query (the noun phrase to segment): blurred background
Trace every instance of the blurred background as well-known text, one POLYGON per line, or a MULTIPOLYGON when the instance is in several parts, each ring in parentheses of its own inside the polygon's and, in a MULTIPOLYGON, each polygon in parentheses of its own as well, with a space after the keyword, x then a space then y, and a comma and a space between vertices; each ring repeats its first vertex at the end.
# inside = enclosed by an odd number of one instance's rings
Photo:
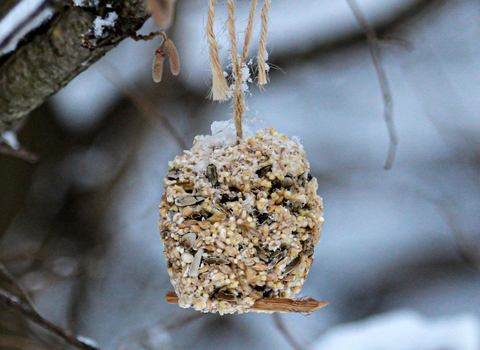
MULTIPOLYGON (((175 23, 168 33, 180 52, 182 72, 175 78, 166 70, 161 84, 153 83, 150 69, 159 38, 146 43, 126 40, 34 112, 18 137, 22 143, 42 158, 35 164, 0 155, 0 259, 28 290, 40 314, 75 333, 95 340, 102 349, 362 349, 480 350, 480 2, 476 0, 356 0, 365 15, 385 41, 381 46, 382 62, 390 87, 399 142, 396 160, 391 170, 383 170, 390 143, 384 118, 382 94, 367 42, 346 1, 330 0, 278 0, 271 3, 268 47, 271 79, 264 93, 254 86, 250 89, 248 117, 256 120, 256 128, 272 126, 287 135, 301 138, 324 201, 325 221, 315 260, 301 294, 330 301, 330 305, 308 316, 248 314, 223 316, 198 313, 166 304, 164 294, 173 289, 169 281, 158 230, 158 209, 168 162, 190 146, 196 134, 209 134, 212 121, 231 119, 230 103, 219 104, 206 99, 210 84, 208 48, 204 32, 207 12, 206 0, 179 1, 175 23)), ((0 343, 7 349, 49 349, 65 347, 59 339, 38 329, 2 306, 0 316, 0 343)), ((226 6, 222 0, 217 7, 216 29, 227 65, 226 6)), ((240 39, 247 22, 249 1, 238 1, 238 28, 240 39)), ((257 20, 251 53, 255 53, 260 24, 257 20)), ((141 33, 157 30, 150 19, 141 33)))

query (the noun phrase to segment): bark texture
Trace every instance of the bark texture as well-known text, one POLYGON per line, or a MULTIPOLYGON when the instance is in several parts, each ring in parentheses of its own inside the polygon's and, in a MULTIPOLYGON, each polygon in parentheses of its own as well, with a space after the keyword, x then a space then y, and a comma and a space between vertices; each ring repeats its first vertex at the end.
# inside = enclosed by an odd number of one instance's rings
POLYGON ((146 12, 143 1, 139 0, 125 0, 121 1, 100 1, 100 5, 96 7, 84 7, 66 6, 47 23, 30 34, 26 40, 12 53, 8 56, 0 57, 0 133, 11 128, 30 112, 67 84, 76 76, 131 34, 136 32, 143 24, 149 16, 146 12), (118 17, 114 28, 107 28, 101 38, 96 38, 93 32, 93 22, 97 16, 105 16, 106 12, 116 11, 118 17))

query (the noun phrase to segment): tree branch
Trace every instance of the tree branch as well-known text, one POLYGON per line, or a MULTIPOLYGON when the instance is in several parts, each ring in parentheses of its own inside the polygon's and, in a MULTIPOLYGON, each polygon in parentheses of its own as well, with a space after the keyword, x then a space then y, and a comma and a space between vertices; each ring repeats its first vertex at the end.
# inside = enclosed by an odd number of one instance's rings
POLYGON ((30 307, 15 296, 0 288, 0 298, 3 303, 8 307, 13 310, 23 315, 38 325, 47 330, 56 334, 70 344, 80 349, 95 350, 99 350, 99 348, 84 341, 76 337, 72 334, 66 331, 60 327, 47 320, 37 313, 37 311, 30 307))
POLYGON ((105 0, 100 0, 98 7, 88 7, 66 6, 44 25, 38 28, 26 38, 22 44, 13 52, 0 58, 0 133, 10 129, 30 112, 63 87, 79 74, 127 37, 138 30, 148 17, 142 0, 120 0, 108 8, 105 0), (114 12, 119 16, 113 27, 104 29, 100 38, 94 34, 94 21, 97 16, 104 18, 108 12, 114 12))
POLYGON ((369 46, 372 59, 378 78, 384 103, 384 116, 388 131, 390 142, 387 158, 384 166, 385 170, 391 169, 395 159, 398 142, 398 138, 393 117, 393 103, 386 73, 381 63, 380 40, 374 30, 365 17, 358 6, 355 0, 346 0, 354 16, 364 32, 369 46))
POLYGON ((288 329, 283 320, 280 314, 274 312, 273 316, 274 322, 276 327, 282 334, 293 349, 297 350, 301 350, 305 348, 304 346, 300 345, 300 344, 291 333, 288 329))

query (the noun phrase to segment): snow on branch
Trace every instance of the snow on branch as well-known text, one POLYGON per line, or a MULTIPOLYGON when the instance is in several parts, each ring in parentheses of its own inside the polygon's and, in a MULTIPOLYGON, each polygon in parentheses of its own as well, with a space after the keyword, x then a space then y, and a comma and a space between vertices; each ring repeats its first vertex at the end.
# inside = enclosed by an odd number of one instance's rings
POLYGON ((105 0, 85 1, 66 1, 68 5, 61 8, 55 7, 55 13, 40 26, 25 36, 15 50, 0 57, 0 134, 12 129, 27 115, 46 100, 124 39, 135 33, 149 17, 142 0, 123 0, 114 2, 105 0))

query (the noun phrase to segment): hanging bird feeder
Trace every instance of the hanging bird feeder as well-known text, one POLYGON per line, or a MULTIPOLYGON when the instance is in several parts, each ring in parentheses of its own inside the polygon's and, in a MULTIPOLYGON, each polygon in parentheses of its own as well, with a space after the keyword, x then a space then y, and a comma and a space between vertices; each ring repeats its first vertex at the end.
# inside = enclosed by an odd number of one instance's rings
MULTIPOLYGON (((257 0, 253 0, 242 57, 237 56, 233 0, 228 0, 233 79, 230 85, 223 74, 218 74, 218 50, 213 32, 214 0, 210 0, 209 20, 207 26, 213 74, 212 97, 218 101, 233 97, 234 122, 215 122, 212 127, 212 135, 196 137, 192 148, 169 163, 170 169, 164 180, 165 190, 160 205, 160 229, 170 279, 175 291, 167 294, 167 301, 185 308, 193 308, 198 311, 224 314, 250 312, 298 312, 309 313, 329 303, 309 298, 293 299, 303 286, 314 257, 314 248, 319 241, 323 217, 322 199, 317 195, 317 181, 310 173, 310 166, 301 144, 269 127, 254 134, 244 128, 243 122, 245 89, 241 86, 249 79, 244 70, 257 0)), ((266 36, 266 23, 269 0, 265 0, 262 12, 262 37, 266 36)), ((266 72, 265 55, 261 54, 258 66, 266 72)), ((259 51, 265 52, 265 37, 261 42, 259 51)))

